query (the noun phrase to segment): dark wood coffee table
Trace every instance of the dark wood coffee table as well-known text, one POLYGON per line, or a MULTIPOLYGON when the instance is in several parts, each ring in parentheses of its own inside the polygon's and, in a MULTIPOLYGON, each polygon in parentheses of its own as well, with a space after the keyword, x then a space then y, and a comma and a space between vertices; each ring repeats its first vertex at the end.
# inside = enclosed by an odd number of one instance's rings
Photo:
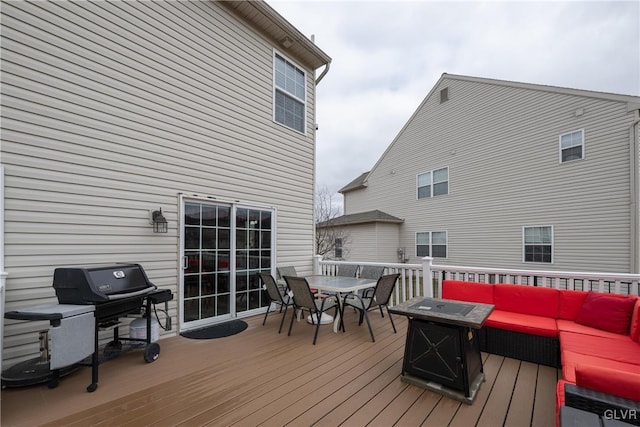
POLYGON ((494 309, 494 305, 417 297, 388 309, 391 313, 407 316, 409 320, 401 381, 434 391, 469 404, 473 402, 480 385, 484 380, 484 376, 477 332, 494 309))

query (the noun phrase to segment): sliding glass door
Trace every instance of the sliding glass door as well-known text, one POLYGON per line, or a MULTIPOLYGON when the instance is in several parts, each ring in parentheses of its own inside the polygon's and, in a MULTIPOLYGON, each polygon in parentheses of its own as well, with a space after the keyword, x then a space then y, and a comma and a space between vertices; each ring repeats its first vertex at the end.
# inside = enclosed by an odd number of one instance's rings
POLYGON ((181 330, 204 326, 224 320, 257 312, 268 303, 257 274, 259 272, 270 272, 274 255, 275 228, 274 211, 269 209, 188 199, 184 199, 182 205, 182 225, 181 330))

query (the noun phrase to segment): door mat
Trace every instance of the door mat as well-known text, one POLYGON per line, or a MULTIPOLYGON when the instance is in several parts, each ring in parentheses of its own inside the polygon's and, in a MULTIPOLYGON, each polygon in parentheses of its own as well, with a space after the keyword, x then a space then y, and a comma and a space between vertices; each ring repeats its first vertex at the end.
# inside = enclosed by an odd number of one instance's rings
POLYGON ((242 332, 248 327, 247 323, 241 320, 234 320, 222 323, 199 329, 189 331, 181 333, 181 336, 192 339, 212 339, 230 336, 242 332))

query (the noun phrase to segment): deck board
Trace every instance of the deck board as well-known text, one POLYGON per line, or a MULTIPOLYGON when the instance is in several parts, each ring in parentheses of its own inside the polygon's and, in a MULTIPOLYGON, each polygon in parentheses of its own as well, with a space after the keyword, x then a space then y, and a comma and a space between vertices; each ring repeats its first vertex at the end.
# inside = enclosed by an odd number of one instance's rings
MULTIPOLYGON (((366 387, 362 389, 362 393, 357 397, 367 403, 362 405, 348 418, 344 421, 348 425, 367 425, 394 399, 395 399, 407 385, 398 380, 399 376, 398 373, 401 372, 401 362, 399 359, 392 367, 392 369, 387 369, 383 374, 379 376, 366 387)), ((402 358, 403 354, 402 352, 398 354, 402 358)))
POLYGON ((411 406, 407 411, 403 413, 394 425, 401 426, 421 426, 425 420, 435 409, 440 401, 447 398, 429 391, 422 390, 420 396, 411 406))
POLYGON ((262 326, 262 315, 245 319, 250 326, 239 335, 213 340, 191 340, 177 336, 160 340, 161 356, 152 365, 144 362, 140 351, 131 352, 100 366, 100 385, 93 394, 84 390, 90 381, 90 369, 84 368, 62 379, 58 388, 49 390, 43 385, 2 390, 1 426, 115 426, 168 425, 307 426, 427 426, 516 425, 548 426, 554 424, 556 369, 522 362, 493 355, 483 354, 486 381, 481 385, 475 403, 468 405, 400 381, 407 324, 406 317, 394 316, 398 332, 394 334, 387 318, 382 318, 373 311, 370 317, 376 338, 372 343, 366 325, 357 326, 357 313, 346 312, 347 332, 333 333, 330 326, 322 326, 316 346, 312 345, 313 327, 302 321, 294 324, 292 335, 287 337, 288 317, 283 333, 277 334, 281 314, 269 314, 266 325, 262 326))
POLYGON ((424 391, 418 387, 412 387, 406 384, 404 388, 369 424, 372 427, 380 426, 381 427, 387 427, 395 424, 398 420, 398 415, 403 414, 412 406, 424 391))
POLYGON ((483 361, 483 368, 485 375, 485 380, 481 385, 477 393, 476 399, 472 405, 461 405, 459 409, 456 413, 449 426, 454 427, 466 427, 475 424, 484 409, 493 387, 504 358, 494 355, 489 355, 485 354, 483 361))
POLYGON ((534 406, 531 427, 543 427, 548 426, 549 414, 553 414, 555 420, 555 414, 556 408, 555 404, 556 386, 560 373, 558 369, 546 366, 538 365, 538 371, 536 389, 536 401, 534 406))
POLYGON ((520 364, 520 361, 513 359, 505 358, 500 369, 500 375, 497 377, 492 390, 476 425, 479 427, 493 427, 503 425, 511 399, 512 394, 520 364))
POLYGON ((429 414, 421 425, 429 427, 439 427, 448 425, 460 408, 463 403, 447 398, 441 398, 438 402, 435 408, 429 414))
POLYGON ((537 365, 527 362, 521 362, 506 419, 505 425, 516 427, 528 427, 530 426, 535 398, 535 392, 537 372, 537 365))

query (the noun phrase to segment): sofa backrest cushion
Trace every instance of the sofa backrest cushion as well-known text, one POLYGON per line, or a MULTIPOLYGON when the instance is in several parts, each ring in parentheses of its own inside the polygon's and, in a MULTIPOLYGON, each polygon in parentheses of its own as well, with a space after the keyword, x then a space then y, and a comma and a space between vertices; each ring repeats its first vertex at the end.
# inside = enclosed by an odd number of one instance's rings
POLYGON ((636 301, 636 297, 631 297, 593 292, 589 292, 575 321, 576 323, 624 335, 629 334, 632 314, 636 301))
POLYGON ((524 285, 496 284, 494 287, 494 302, 496 310, 501 310, 546 317, 554 319, 558 319, 559 299, 560 292, 556 289, 524 285))
POLYGON ((568 290, 560 290, 559 311, 559 319, 575 321, 581 309, 588 292, 568 290))
POLYGON ((630 334, 632 339, 636 342, 640 342, 640 297, 636 297, 636 302, 633 310, 630 328, 630 334))
POLYGON ((492 304, 494 300, 493 295, 493 285, 489 284, 474 282, 468 282, 452 280, 444 280, 442 286, 442 298, 447 299, 492 304))
POLYGON ((590 389, 637 401, 640 401, 640 374, 626 371, 621 371, 609 368, 592 365, 584 365, 578 364, 575 369, 576 379, 576 385, 590 389))

